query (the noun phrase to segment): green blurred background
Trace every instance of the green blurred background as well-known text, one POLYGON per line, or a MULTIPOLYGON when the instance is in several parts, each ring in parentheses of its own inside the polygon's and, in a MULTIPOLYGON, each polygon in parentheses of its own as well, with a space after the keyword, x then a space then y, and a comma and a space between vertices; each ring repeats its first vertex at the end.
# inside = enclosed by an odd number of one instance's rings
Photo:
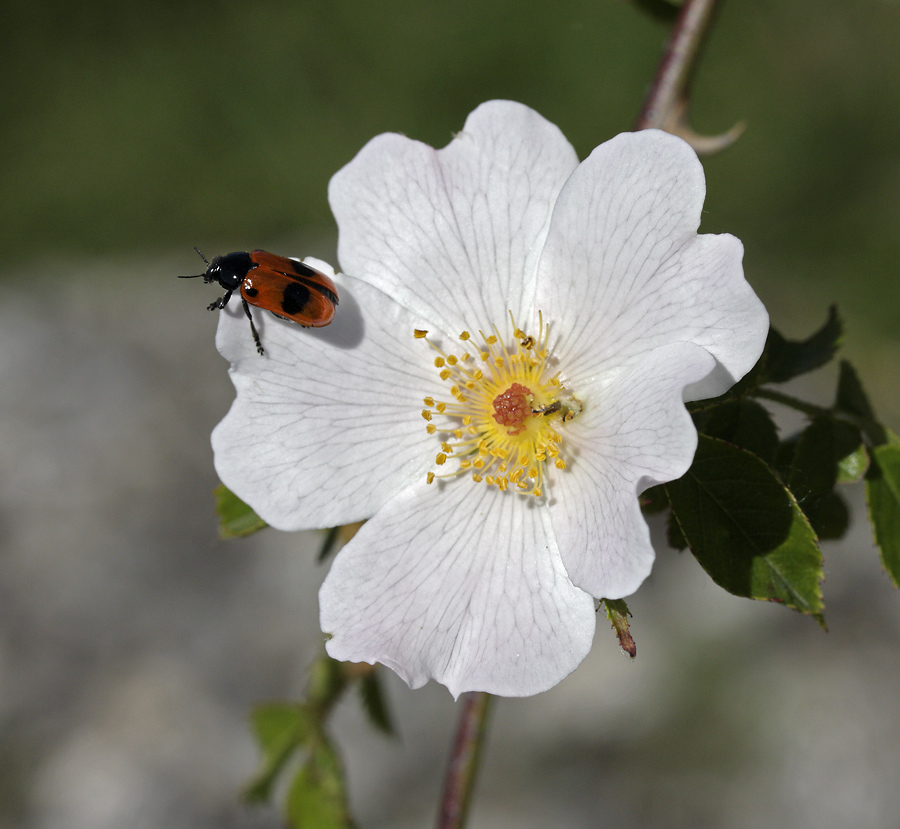
MULTIPOLYGON (((583 157, 595 145, 632 124, 660 54, 668 23, 646 10, 671 8, 664 0, 562 0, 551 5, 533 0, 459 0, 449 3, 359 1, 122 3, 93 0, 76 4, 7 0, 0 150, 0 246, 4 262, 185 250, 188 268, 194 243, 210 253, 280 244, 302 254, 305 239, 333 232, 325 193, 329 177, 376 133, 395 130, 441 147, 480 101, 499 96, 524 101, 559 125, 583 157)), ((733 232, 745 241, 749 278, 764 291, 773 284, 789 303, 816 305, 815 317, 831 300, 893 340, 900 316, 898 207, 900 203, 900 71, 898 65, 900 6, 893 0, 821 0, 731 0, 724 5, 697 76, 693 120, 699 132, 720 132, 742 119, 749 127, 735 149, 707 161, 709 192, 705 230, 733 232)))
MULTIPOLYGON (((393 130, 442 147, 479 102, 499 97, 523 101, 560 126, 580 155, 633 124, 665 43, 667 0, 457 0, 453 2, 44 2, 5 0, 0 91, 0 269, 0 551, 0 827, 275 827, 278 814, 241 811, 235 794, 257 759, 244 723, 254 701, 300 694, 305 663, 316 651, 317 535, 266 533, 230 546, 215 543, 210 491, 216 482, 207 437, 234 394, 213 345, 214 316, 202 310, 214 295, 173 276, 199 270, 194 244, 208 255, 255 247, 334 260, 335 230, 326 199, 327 180, 375 134, 393 130)), ((480 806, 484 826, 594 826, 601 807, 623 826, 667 827, 799 825, 881 827, 900 821, 896 773, 900 727, 896 701, 900 601, 877 565, 857 489, 851 538, 826 548, 829 636, 788 610, 726 597, 687 558, 663 550, 653 576, 634 598, 639 660, 624 667, 602 623, 590 660, 559 688, 534 700, 502 703, 480 806), (506 794, 514 817, 488 811, 506 794)), ((692 120, 697 131, 716 134, 743 120, 747 131, 732 149, 704 161, 709 185, 702 230, 734 233, 746 244, 745 271, 785 335, 808 335, 835 301, 847 321, 846 347, 886 422, 900 426, 900 3, 896 0, 726 0, 696 75, 692 120)), ((433 807, 453 708, 441 687, 413 693, 389 679, 405 742, 388 746, 369 737, 354 706, 340 720, 355 802, 366 826, 424 826, 433 807)), ((801 390, 827 403, 835 373, 801 390)))

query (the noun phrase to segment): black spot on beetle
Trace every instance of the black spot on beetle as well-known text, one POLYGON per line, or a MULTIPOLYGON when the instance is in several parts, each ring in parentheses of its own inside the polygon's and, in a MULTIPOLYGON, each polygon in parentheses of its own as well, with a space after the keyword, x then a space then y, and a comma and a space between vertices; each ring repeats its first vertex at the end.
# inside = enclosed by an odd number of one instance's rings
POLYGON ((311 294, 310 290, 306 286, 299 282, 291 282, 284 290, 281 305, 283 312, 289 316, 298 314, 304 309, 308 302, 311 294))

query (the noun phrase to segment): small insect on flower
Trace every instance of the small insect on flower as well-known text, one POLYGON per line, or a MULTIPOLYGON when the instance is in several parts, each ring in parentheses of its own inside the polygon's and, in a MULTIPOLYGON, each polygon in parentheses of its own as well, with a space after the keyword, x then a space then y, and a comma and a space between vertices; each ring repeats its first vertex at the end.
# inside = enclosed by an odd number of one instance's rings
POLYGON ((259 355, 265 353, 251 315, 249 304, 269 311, 277 317, 298 323, 304 327, 323 327, 332 322, 339 301, 336 288, 332 280, 322 272, 296 260, 275 255, 262 250, 247 252, 235 252, 215 257, 211 264, 198 248, 194 248, 208 266, 205 273, 178 278, 203 278, 205 283, 218 283, 227 292, 208 306, 208 310, 221 310, 229 301, 234 291, 239 289, 244 310, 250 322, 251 332, 259 355))

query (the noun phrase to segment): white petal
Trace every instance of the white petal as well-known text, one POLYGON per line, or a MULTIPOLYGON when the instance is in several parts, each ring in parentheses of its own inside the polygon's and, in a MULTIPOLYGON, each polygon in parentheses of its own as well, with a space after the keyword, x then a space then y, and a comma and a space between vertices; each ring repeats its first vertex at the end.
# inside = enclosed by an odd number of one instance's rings
POLYGON ((240 302, 232 301, 220 315, 217 344, 222 354, 232 362, 231 375, 237 394, 230 411, 212 434, 216 468, 221 480, 270 524, 283 530, 329 527, 368 517, 387 500, 429 469, 438 446, 434 437, 426 434, 422 416, 423 396, 435 393, 440 386, 428 344, 413 338, 414 323, 406 311, 372 287, 353 279, 336 280, 341 301, 331 326, 308 330, 255 308, 254 315, 267 355, 257 355, 240 302))
POLYGON ((683 343, 654 350, 624 370, 602 377, 584 400, 584 412, 564 426, 567 469, 551 476, 550 509, 552 524, 566 569, 574 584, 597 597, 619 598, 633 593, 649 573, 654 559, 648 528, 639 508, 638 494, 650 486, 680 478, 690 466, 697 446, 697 433, 682 401, 682 389, 709 373, 715 361, 703 348, 683 343))
POLYGON ((327 644, 328 653, 338 660, 380 662, 392 668, 415 689, 432 677, 447 686, 454 696, 472 689, 508 696, 526 696, 548 689, 574 670, 590 650, 595 624, 593 599, 572 585, 562 566, 544 507, 516 493, 503 493, 466 479, 456 479, 445 485, 417 483, 382 508, 338 555, 320 591, 321 629, 333 636, 327 644))
POLYGON ((393 133, 376 136, 330 182, 329 199, 339 227, 339 258, 344 271, 367 281, 407 307, 424 313, 451 336, 469 327, 490 325, 511 310, 519 320, 531 311, 537 262, 557 194, 577 162, 577 156, 559 129, 525 106, 507 101, 490 101, 471 112, 461 133, 441 151, 393 133))
POLYGON ((718 360, 717 372, 692 396, 720 394, 754 365, 764 346, 769 321, 764 307, 744 279, 741 263, 743 248, 733 236, 696 235, 705 193, 703 170, 693 151, 683 140, 652 130, 620 135, 597 148, 573 174, 559 196, 539 268, 539 282, 536 306, 551 323, 554 347, 570 383, 577 384, 649 350, 673 342, 693 342, 706 348, 718 360))

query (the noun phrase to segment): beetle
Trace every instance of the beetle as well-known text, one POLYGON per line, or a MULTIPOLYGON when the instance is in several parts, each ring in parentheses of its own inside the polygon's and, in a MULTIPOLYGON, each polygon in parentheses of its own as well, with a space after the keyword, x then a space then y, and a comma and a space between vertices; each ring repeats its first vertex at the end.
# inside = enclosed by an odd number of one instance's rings
POLYGON ((251 332, 259 354, 264 355, 265 351, 254 323, 249 304, 269 311, 277 317, 298 323, 304 327, 324 327, 332 322, 339 300, 337 290, 332 280, 322 272, 301 262, 257 249, 249 252, 236 252, 214 257, 211 264, 195 246, 196 251, 207 265, 206 273, 182 276, 178 278, 203 278, 205 283, 218 283, 226 293, 208 306, 208 310, 221 310, 226 306, 234 292, 239 289, 244 311, 250 322, 251 332))

